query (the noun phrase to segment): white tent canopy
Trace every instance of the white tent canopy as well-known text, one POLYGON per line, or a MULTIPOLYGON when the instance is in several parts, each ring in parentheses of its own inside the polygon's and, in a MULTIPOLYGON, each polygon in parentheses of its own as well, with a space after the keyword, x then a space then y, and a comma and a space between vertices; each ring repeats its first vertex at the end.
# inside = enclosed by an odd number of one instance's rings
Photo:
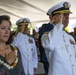
MULTIPOLYGON (((15 25, 16 21, 20 18, 27 17, 25 18, 29 18, 33 25, 34 24, 35 25, 36 24, 49 21, 49 19, 47 15, 46 14, 47 10, 55 4, 59 2, 63 1, 65 0, 0 0, 0 15, 9 15, 11 18, 12 24, 15 25)), ((70 19, 76 19, 76 15, 75 17, 76 13, 76 8, 75 10, 76 4, 76 0, 67 0, 65 1, 70 1, 72 6, 71 7, 71 11, 74 13, 70 15, 70 19)))

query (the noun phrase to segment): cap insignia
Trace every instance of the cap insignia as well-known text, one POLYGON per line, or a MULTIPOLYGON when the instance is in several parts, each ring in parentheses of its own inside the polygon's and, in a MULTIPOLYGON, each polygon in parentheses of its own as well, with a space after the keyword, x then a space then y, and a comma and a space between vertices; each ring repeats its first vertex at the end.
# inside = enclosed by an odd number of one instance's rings
POLYGON ((63 4, 64 8, 69 8, 68 2, 66 2, 63 4))
POLYGON ((23 22, 26 23, 25 19, 23 22))
POLYGON ((44 34, 48 34, 50 32, 44 32, 44 34))

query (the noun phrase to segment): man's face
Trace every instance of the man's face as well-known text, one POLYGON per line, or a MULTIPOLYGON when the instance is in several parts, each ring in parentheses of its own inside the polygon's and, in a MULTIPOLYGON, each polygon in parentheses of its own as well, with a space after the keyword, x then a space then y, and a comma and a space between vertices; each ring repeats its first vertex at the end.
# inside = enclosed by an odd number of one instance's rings
POLYGON ((24 32, 24 30, 27 31, 28 29, 28 24, 22 23, 18 26, 18 31, 20 32, 24 32))
POLYGON ((63 23, 64 27, 67 27, 69 22, 69 14, 65 13, 64 15, 63 13, 62 25, 63 23))

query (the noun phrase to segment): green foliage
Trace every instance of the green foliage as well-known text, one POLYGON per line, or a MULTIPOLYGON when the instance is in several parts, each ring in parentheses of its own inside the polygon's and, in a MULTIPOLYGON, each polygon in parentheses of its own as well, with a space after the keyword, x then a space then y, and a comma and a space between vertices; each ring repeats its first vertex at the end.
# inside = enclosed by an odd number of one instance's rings
MULTIPOLYGON (((13 27, 12 31, 13 30, 14 31, 16 31, 18 27, 17 26, 13 27)), ((31 27, 31 26, 29 24, 28 29, 29 31, 31 27)), ((36 26, 32 26, 32 29, 36 28, 34 27, 36 26)))
POLYGON ((13 31, 16 31, 18 27, 17 26, 13 28, 13 31))

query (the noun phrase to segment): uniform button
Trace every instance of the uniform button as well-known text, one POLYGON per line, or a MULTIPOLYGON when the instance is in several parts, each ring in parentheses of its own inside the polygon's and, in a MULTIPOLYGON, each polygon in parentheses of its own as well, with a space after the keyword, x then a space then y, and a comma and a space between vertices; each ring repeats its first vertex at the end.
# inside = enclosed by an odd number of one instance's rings
POLYGON ((69 47, 69 45, 66 46, 69 47))
POLYGON ((63 37, 65 37, 64 34, 63 37))
POLYGON ((62 47, 61 47, 62 49, 64 48, 62 47))
POLYGON ((70 57, 72 57, 72 55, 70 53, 70 57))
POLYGON ((71 66, 74 67, 74 65, 71 66))
POLYGON ((76 47, 74 46, 73 46, 74 48, 76 47))
POLYGON ((28 48, 27 50, 29 50, 28 48))

